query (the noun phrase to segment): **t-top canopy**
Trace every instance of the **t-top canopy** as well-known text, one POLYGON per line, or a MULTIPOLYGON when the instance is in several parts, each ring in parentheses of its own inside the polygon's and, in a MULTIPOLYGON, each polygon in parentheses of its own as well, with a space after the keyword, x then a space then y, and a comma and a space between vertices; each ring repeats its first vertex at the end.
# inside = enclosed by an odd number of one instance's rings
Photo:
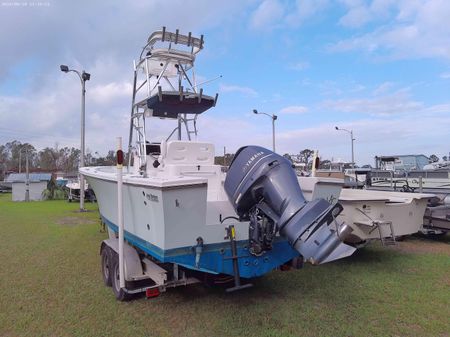
POLYGON ((151 115, 154 117, 170 118, 177 119, 179 114, 200 114, 214 106, 215 106, 217 98, 196 93, 185 92, 181 93, 174 91, 163 91, 156 95, 149 97, 146 101, 147 108, 151 111, 151 115))

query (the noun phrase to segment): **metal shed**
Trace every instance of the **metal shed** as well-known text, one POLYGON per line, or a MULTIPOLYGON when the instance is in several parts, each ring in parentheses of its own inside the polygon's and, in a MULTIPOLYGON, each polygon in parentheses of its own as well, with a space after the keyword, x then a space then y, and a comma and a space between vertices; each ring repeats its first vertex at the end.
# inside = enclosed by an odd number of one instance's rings
MULTIPOLYGON (((42 193, 47 187, 48 182, 52 179, 52 173, 29 173, 29 201, 38 201, 42 200, 42 193)), ((13 173, 7 177, 6 181, 12 183, 12 201, 25 201, 26 196, 27 184, 27 178, 25 173, 13 173)))

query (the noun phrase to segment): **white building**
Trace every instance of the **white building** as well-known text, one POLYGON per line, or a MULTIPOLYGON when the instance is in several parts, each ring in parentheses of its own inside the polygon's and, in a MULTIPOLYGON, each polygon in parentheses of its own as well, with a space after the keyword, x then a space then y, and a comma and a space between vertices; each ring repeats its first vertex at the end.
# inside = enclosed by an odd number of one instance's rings
POLYGON ((413 154, 409 155, 403 155, 381 156, 375 156, 375 165, 376 169, 384 169, 394 171, 404 171, 419 170, 423 170, 424 166, 429 163, 429 158, 422 154, 413 154))
MULTIPOLYGON (((52 175, 49 173, 29 173, 29 201, 37 201, 42 200, 42 193, 47 187, 48 182, 51 180, 52 175)), ((26 173, 13 173, 7 177, 6 181, 12 183, 12 201, 25 201, 25 197, 27 188, 26 181, 26 173)))

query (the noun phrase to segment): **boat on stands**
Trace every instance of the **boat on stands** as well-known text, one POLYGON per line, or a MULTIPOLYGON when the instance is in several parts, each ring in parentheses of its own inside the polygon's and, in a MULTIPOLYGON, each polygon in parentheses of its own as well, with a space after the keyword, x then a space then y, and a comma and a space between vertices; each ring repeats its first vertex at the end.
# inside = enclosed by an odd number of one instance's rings
POLYGON ((376 168, 366 173, 366 189, 370 190, 385 191, 396 191, 412 193, 432 193, 434 197, 430 198, 426 209, 421 232, 434 235, 439 234, 447 234, 450 230, 450 163, 447 161, 432 163, 421 166, 416 165, 410 166, 404 166, 398 156, 376 156, 376 168))
MULTIPOLYGON (((366 244, 373 240, 379 240, 385 245, 394 245, 398 238, 419 232, 423 227, 425 211, 430 200, 436 198, 433 194, 370 190, 358 188, 343 188, 349 185, 343 174, 339 177, 323 175, 326 170, 318 171, 313 167, 311 177, 298 177, 299 183, 307 200, 313 200, 317 198, 324 198, 331 203, 338 202, 344 207, 337 219, 353 228, 351 234, 346 238, 346 242, 359 246, 366 244)), ((354 170, 353 174, 360 172, 354 170)))

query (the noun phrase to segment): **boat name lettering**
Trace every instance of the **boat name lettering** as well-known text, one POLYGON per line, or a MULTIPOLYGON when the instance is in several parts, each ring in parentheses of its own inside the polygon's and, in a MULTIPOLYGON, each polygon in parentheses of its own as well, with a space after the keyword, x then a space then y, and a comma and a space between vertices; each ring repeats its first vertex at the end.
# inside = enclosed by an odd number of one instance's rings
POLYGON ((146 198, 150 201, 155 202, 159 202, 159 199, 157 195, 155 195, 147 193, 146 196, 146 198))
POLYGON ((247 170, 252 164, 255 160, 264 154, 264 151, 261 151, 256 153, 252 156, 250 158, 245 164, 243 170, 243 172, 247 171, 247 170))

